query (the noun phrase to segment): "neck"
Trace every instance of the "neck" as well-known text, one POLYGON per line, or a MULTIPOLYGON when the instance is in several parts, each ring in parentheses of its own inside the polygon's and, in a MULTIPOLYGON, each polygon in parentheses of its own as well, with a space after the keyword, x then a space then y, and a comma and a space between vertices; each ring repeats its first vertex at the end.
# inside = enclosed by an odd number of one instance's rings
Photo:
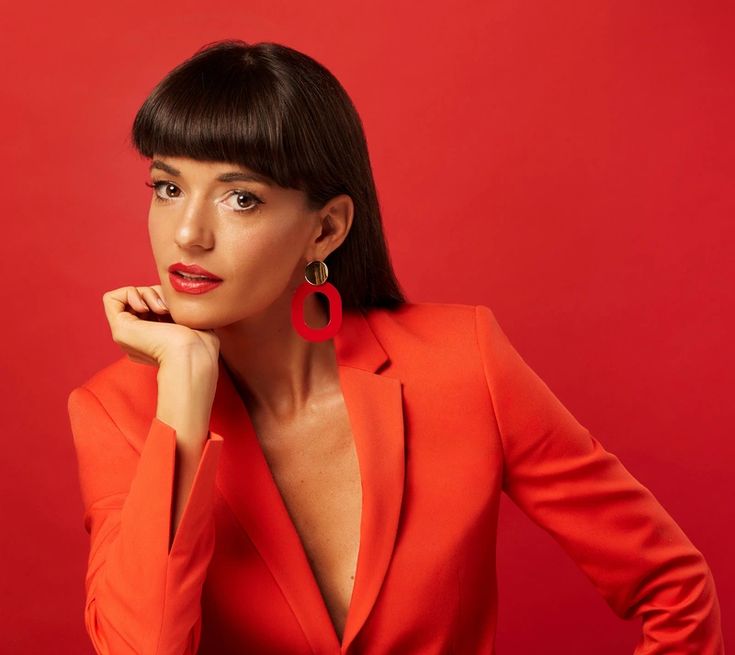
MULTIPOLYGON (((220 342, 220 354, 246 405, 250 411, 266 412, 276 418, 286 420, 292 418, 317 396, 329 392, 337 381, 336 358, 333 340, 310 342, 298 335, 291 324, 291 311, 290 298, 285 296, 261 312, 237 323, 215 330, 220 342)), ((313 293, 304 302, 304 312, 307 323, 314 328, 327 324, 328 316, 313 293)))

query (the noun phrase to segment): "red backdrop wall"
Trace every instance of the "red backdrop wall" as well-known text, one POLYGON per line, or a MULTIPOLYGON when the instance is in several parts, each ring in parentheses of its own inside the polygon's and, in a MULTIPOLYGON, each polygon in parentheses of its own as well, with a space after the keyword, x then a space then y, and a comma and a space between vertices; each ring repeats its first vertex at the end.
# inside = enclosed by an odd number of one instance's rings
MULTIPOLYGON (((395 268, 411 300, 488 304, 519 351, 580 421, 654 493, 708 559, 719 591, 726 642, 734 641, 728 617, 735 609, 732 490, 735 359, 731 333, 734 310, 733 209, 733 4, 724 2, 540 2, 369 3, 201 2, 161 0, 153 4, 138 2, 3 6, 0 148, 3 170, 3 390, 4 440, 0 479, 3 531, 0 612, 5 653, 92 653, 83 628, 83 581, 87 552, 72 440, 64 403, 71 388, 122 353, 111 341, 101 302, 102 292, 126 284, 157 284, 145 225, 150 195, 142 164, 125 143, 134 112, 158 79, 203 44, 224 38, 279 41, 314 56, 336 74, 352 96, 364 120, 395 268)), ((631 652, 641 626, 618 619, 559 546, 504 497, 498 557, 500 602, 498 652, 520 654, 546 652, 614 654, 631 652)))

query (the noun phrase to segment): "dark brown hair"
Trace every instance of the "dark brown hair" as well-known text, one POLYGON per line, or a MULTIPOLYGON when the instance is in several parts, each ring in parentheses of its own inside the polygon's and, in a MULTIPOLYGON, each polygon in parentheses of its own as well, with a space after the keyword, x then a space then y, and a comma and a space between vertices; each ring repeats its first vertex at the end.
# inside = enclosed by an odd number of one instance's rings
MULTIPOLYGON (((326 258, 330 281, 340 292, 344 308, 392 307, 406 302, 394 273, 384 237, 381 214, 362 123, 351 100, 335 76, 313 58, 286 46, 270 42, 250 44, 240 40, 229 39, 205 45, 167 74, 152 91, 136 114, 131 131, 132 146, 144 157, 179 156, 204 161, 219 161, 242 165, 264 175, 282 187, 304 190, 310 207, 316 209, 338 194, 349 194, 354 204, 353 224, 344 242, 326 258)), ((324 304, 327 298, 317 294, 324 304)))

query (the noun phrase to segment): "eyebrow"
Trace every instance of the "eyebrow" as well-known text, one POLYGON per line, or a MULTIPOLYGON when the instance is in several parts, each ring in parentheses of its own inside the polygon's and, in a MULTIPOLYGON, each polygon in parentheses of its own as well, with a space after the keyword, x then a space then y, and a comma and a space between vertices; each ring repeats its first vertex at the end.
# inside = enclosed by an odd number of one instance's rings
MULTIPOLYGON (((236 170, 223 173, 215 179, 222 182, 243 181, 259 182, 266 185, 271 186, 271 182, 267 177, 254 173, 247 173, 243 171, 236 170)), ((175 177, 181 176, 181 171, 160 160, 155 159, 150 166, 148 170, 159 169, 175 177)))

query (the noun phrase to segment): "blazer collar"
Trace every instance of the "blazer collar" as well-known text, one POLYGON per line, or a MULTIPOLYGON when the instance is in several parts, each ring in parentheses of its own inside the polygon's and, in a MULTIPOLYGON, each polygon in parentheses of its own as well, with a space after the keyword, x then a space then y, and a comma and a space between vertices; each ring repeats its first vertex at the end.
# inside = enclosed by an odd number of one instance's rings
POLYGON ((364 312, 356 309, 344 311, 342 324, 334 339, 336 354, 338 365, 363 369, 372 373, 377 371, 389 358, 388 354, 374 333, 364 312))
POLYGON ((346 653, 374 606, 393 554, 403 496, 405 473, 405 456, 402 382, 397 378, 376 373, 390 357, 376 336, 365 314, 359 310, 344 311, 340 330, 334 339, 340 383, 351 424, 361 473, 363 496, 360 529, 360 543, 354 587, 342 641, 338 638, 301 541, 273 478, 248 412, 229 373, 220 358, 218 383, 211 415, 210 429, 223 437, 224 442, 217 474, 217 488, 268 567, 295 615, 314 652, 320 655, 346 653))

